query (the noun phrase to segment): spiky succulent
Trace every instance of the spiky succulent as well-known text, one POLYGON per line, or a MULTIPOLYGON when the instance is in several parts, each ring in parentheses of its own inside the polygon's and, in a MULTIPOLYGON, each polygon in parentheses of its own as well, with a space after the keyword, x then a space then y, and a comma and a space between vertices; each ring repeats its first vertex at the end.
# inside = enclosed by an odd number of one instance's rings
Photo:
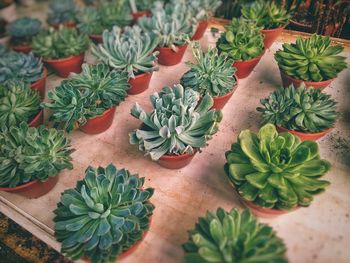
POLYGON ((7 28, 7 32, 10 37, 11 35, 11 40, 12 44, 16 45, 19 44, 30 44, 33 37, 38 34, 41 29, 41 27, 42 23, 38 19, 27 17, 22 17, 8 24, 7 28))
POLYGON ((216 11, 222 3, 222 1, 202 0, 192 0, 187 2, 192 13, 197 20, 206 20, 213 16, 214 15, 216 11))
POLYGON ((113 28, 112 27, 116 25, 122 27, 126 26, 130 24, 132 20, 132 16, 130 15, 131 11, 129 7, 128 0, 120 0, 116 1, 108 2, 103 2, 99 5, 98 9, 102 20, 101 19, 102 24, 105 28, 109 30, 113 28))
POLYGON ((252 3, 244 5, 241 10, 243 18, 253 21, 257 24, 257 26, 263 29, 272 29, 287 25, 291 16, 288 11, 283 8, 275 3, 274 1, 259 0, 257 1, 253 1, 252 3))
POLYGON ((236 70, 232 67, 233 59, 228 58, 227 54, 223 53, 219 54, 217 48, 209 48, 207 53, 203 53, 198 44, 193 46, 193 55, 196 60, 196 64, 192 63, 186 63, 190 68, 190 70, 184 74, 181 79, 181 83, 184 87, 192 89, 200 93, 201 96, 208 94, 214 97, 218 96, 222 96, 232 91, 237 83, 236 79, 234 75, 236 70))
POLYGON ((55 30, 51 28, 50 30, 43 31, 33 38, 33 44, 32 42, 33 52, 37 55, 42 57, 45 59, 60 59, 72 56, 78 55, 84 52, 88 49, 90 43, 89 38, 86 34, 80 33, 74 28, 62 28, 55 30))
POLYGON ((251 59, 257 57, 263 53, 264 49, 263 36, 259 29, 251 22, 241 19, 233 18, 230 24, 226 28, 226 32, 223 32, 217 43, 217 47, 221 52, 225 53, 230 57, 238 61, 243 61, 251 59))
POLYGON ((273 124, 267 124, 259 130, 257 135, 248 130, 244 130, 239 134, 237 142, 233 144, 230 151, 226 152, 227 163, 225 165, 225 170, 228 177, 240 195, 246 200, 253 202, 259 206, 276 209, 289 210, 298 206, 309 206, 315 195, 323 192, 330 182, 318 179, 328 172, 331 166, 328 161, 320 159, 318 147, 317 143, 313 141, 305 141, 301 142, 297 136, 287 132, 278 134, 273 124))
POLYGON ((258 223, 256 218, 247 209, 240 213, 237 209, 233 209, 229 212, 219 207, 215 213, 207 212, 206 217, 200 217, 193 230, 189 230, 189 240, 183 246, 185 251, 185 255, 182 261, 184 263, 231 263, 258 262, 281 263, 287 262, 285 256, 286 248, 282 240, 277 236, 275 231, 269 225, 258 223))
POLYGON ((19 79, 24 81, 28 83, 33 83, 42 78, 43 68, 43 64, 40 58, 35 57, 32 53, 26 54, 18 52, 14 52, 10 51, 12 52, 7 52, 0 56, 0 83, 10 79, 19 79))
POLYGON ((139 149, 149 154, 153 160, 157 160, 164 155, 177 155, 185 153, 193 153, 195 150, 206 146, 207 142, 218 130, 218 125, 222 118, 222 114, 220 110, 209 110, 213 105, 213 98, 206 94, 199 103, 199 93, 190 89, 185 90, 179 83, 172 88, 168 87, 164 87, 161 92, 153 94, 150 98, 154 110, 148 113, 146 112, 136 103, 131 111, 132 116, 139 119, 143 122, 143 126, 129 134, 131 144, 139 144, 139 149))
POLYGON ((73 168, 71 154, 74 150, 71 148, 70 141, 64 137, 63 132, 52 129, 48 129, 43 126, 36 128, 28 128, 27 124, 23 122, 18 126, 12 126, 10 127, 2 126, 0 134, 0 187, 14 187, 35 180, 45 181, 50 177, 56 176, 61 170, 73 168))
POLYGON ((107 65, 102 64, 92 65, 83 64, 83 71, 80 75, 74 74, 68 79, 64 81, 52 91, 48 92, 48 96, 50 101, 43 106, 53 111, 50 120, 62 125, 67 132, 72 131, 77 125, 80 126, 86 123, 87 120, 102 114, 106 110, 117 105, 124 100, 127 95, 126 90, 129 88, 127 74, 109 69, 107 65))
POLYGON ((336 56, 344 50, 343 46, 331 45, 331 40, 329 36, 325 37, 315 34, 306 39, 302 39, 301 37, 297 38, 296 43, 288 44, 287 43, 283 44, 282 49, 275 53, 275 59, 277 60, 279 68, 288 75, 294 78, 305 81, 319 81, 328 80, 336 77, 341 71, 347 67, 344 56, 336 56))
POLYGON ((336 110, 336 101, 332 100, 330 95, 322 93, 320 89, 310 88, 306 88, 304 85, 298 88, 291 87, 280 89, 272 93, 268 98, 261 100, 262 107, 258 107, 257 110, 263 113, 263 123, 271 123, 292 130, 311 133, 323 131, 334 126, 336 120, 339 114, 336 110))
POLYGON ((111 32, 105 31, 103 34, 103 44, 96 45, 92 45, 92 54, 102 62, 119 71, 126 72, 128 73, 129 78, 135 78, 136 75, 146 72, 151 72, 159 69, 156 64, 158 52, 153 50, 158 46, 158 38, 151 33, 142 33, 140 28, 137 25, 132 27, 127 27, 123 30, 115 26, 111 32))
POLYGON ((111 164, 105 168, 100 167, 96 169, 92 167, 88 167, 86 171, 84 180, 78 182, 75 188, 66 190, 62 193, 60 201, 57 206, 54 219, 55 225, 55 236, 58 241, 62 243, 62 247, 61 252, 75 260, 83 257, 87 257, 91 263, 100 263, 115 262, 118 255, 127 250, 140 240, 148 230, 150 225, 150 219, 153 213, 154 207, 149 201, 154 192, 154 188, 149 188, 143 189, 144 179, 136 175, 132 175, 129 171, 124 169, 119 170, 111 164))
POLYGON ((69 22, 73 22, 75 21, 77 9, 75 5, 74 0, 50 0, 49 7, 49 13, 48 18, 47 20, 49 24, 54 25, 69 22))
POLYGON ((88 7, 79 11, 78 15, 77 16, 77 26, 80 31, 86 34, 91 35, 97 35, 102 33, 105 28, 103 26, 101 21, 101 17, 97 9, 93 7, 88 7))
POLYGON ((16 80, 12 80, 4 83, 0 85, 0 123, 8 127, 12 126, 16 126, 23 122, 29 122, 37 115, 40 110, 40 102, 41 102, 39 94, 37 92, 30 89, 29 85, 28 85, 21 81, 16 80))

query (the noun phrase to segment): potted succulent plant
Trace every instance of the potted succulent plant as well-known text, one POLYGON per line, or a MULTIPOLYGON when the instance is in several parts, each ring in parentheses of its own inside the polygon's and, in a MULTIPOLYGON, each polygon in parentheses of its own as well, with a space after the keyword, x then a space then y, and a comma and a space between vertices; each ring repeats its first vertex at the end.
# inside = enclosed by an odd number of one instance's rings
POLYGON ((263 35, 255 25, 255 24, 249 21, 241 19, 233 18, 230 24, 226 28, 226 32, 223 32, 217 43, 217 47, 220 52, 227 53, 229 57, 235 60, 233 65, 237 70, 236 74, 238 78, 244 78, 248 77, 255 67, 258 64, 264 53, 263 35))
POLYGON ((92 45, 92 54, 105 64, 116 70, 128 73, 129 83, 131 87, 128 91, 129 94, 138 94, 146 90, 149 86, 153 71, 158 70, 156 65, 158 52, 153 50, 158 46, 158 38, 152 33, 142 33, 140 28, 135 25, 135 26, 122 29, 115 26, 111 32, 105 31, 103 34, 103 44, 96 45, 92 45))
POLYGON ((40 58, 35 57, 32 53, 27 54, 15 52, 5 52, 4 54, 0 54, 0 83, 10 79, 20 79, 27 83, 31 84, 31 89, 39 92, 39 94, 42 100, 45 98, 45 91, 46 83, 47 71, 43 65, 40 58))
POLYGON ((90 134, 95 134, 103 132, 109 128, 112 124, 116 107, 124 100, 127 95, 127 90, 129 86, 127 82, 127 74, 124 72, 118 72, 114 70, 110 70, 108 66, 104 64, 90 65, 84 64, 82 73, 78 75, 72 73, 69 79, 64 81, 52 91, 47 94, 51 102, 44 103, 44 107, 51 109, 53 113, 49 119, 63 126, 63 129, 69 132, 76 128, 80 128, 84 132, 90 134))
POLYGON ((288 44, 287 43, 283 44, 282 49, 275 53, 275 58, 278 64, 280 70, 283 86, 287 87, 292 84, 296 87, 299 87, 303 81, 307 87, 311 87, 323 89, 328 86, 347 65, 345 61, 346 57, 337 55, 345 49, 341 46, 335 45, 331 45, 331 40, 329 36, 325 37, 315 34, 306 39, 297 38, 296 43, 288 44))
POLYGON ((0 17, 4 19, 5 21, 10 22, 11 22, 17 19, 17 14, 15 1, 13 0, 3 0, 1 1, 0 2, 0 17))
POLYGON ((136 103, 130 112, 132 116, 142 121, 142 126, 129 134, 131 144, 138 144, 140 150, 150 155, 152 160, 157 161, 162 166, 171 169, 177 169, 186 166, 200 149, 206 146, 207 142, 218 130, 218 125, 222 118, 222 114, 220 110, 210 110, 213 105, 213 99, 207 94, 199 101, 200 98, 199 93, 191 89, 185 89, 179 84, 172 88, 168 87, 164 87, 161 92, 153 94, 150 98, 152 105, 154 109, 150 112, 146 112, 136 103))
POLYGON ((0 84, 0 123, 8 127, 13 126, 18 126, 22 122, 27 122, 30 127, 37 127, 43 123, 43 111, 40 106, 40 97, 36 91, 31 90, 29 86, 23 82, 18 80, 9 80, 4 83, 0 84))
POLYGON ((4 19, 0 18, 0 45, 8 44, 6 43, 9 41, 9 37, 6 33, 6 28, 8 23, 4 19))
POLYGON ((181 77, 181 83, 183 87, 192 89, 198 92, 202 97, 208 94, 213 98, 214 103, 213 108, 216 109, 222 109, 232 96, 238 84, 238 80, 235 75, 235 68, 232 67, 233 59, 229 58, 225 53, 218 54, 218 50, 215 48, 210 48, 206 53, 202 52, 197 42, 192 48, 196 63, 186 63, 191 68, 181 77))
POLYGON ((282 132, 287 131, 296 135, 302 140, 315 140, 319 139, 328 133, 333 127, 340 114, 336 111, 336 102, 331 99, 330 95, 324 94, 318 89, 310 88, 306 89, 304 85, 298 88, 294 88, 291 84, 290 88, 280 89, 272 93, 268 98, 261 100, 262 107, 258 107, 257 110, 263 113, 263 123, 271 123, 276 125, 278 131, 282 132))
POLYGON ((153 188, 143 188, 144 180, 137 175, 133 175, 127 170, 124 169, 118 170, 112 163, 105 168, 101 167, 96 169, 92 167, 88 167, 85 173, 85 177, 82 181, 78 181, 75 189, 68 189, 63 192, 60 200, 54 213, 55 231, 55 237, 62 244, 61 248, 61 252, 75 261, 80 258, 92 263, 107 262, 114 262, 129 253, 137 247, 146 235, 150 227, 154 206, 149 200, 152 196, 154 192, 153 188))
POLYGON ((49 12, 47 21, 49 25, 57 29, 58 29, 60 25, 62 25, 66 27, 73 28, 76 26, 76 15, 77 9, 74 0, 50 0, 49 5, 49 12))
POLYGON ((2 126, 0 134, 0 191, 5 191, 19 194, 29 198, 37 198, 47 193, 54 187, 58 180, 58 175, 61 170, 73 168, 71 154, 74 150, 71 148, 70 141, 64 137, 63 132, 52 129, 46 129, 43 125, 38 128, 29 128, 27 124, 23 122, 18 126, 12 126, 10 127, 2 126))
POLYGON ((22 17, 8 24, 7 29, 7 33, 11 38, 10 42, 12 49, 19 52, 28 53, 32 50, 31 44, 32 38, 40 32, 41 28, 41 24, 40 20, 34 18, 26 17, 22 17))
POLYGON ((43 31, 33 38, 32 48, 35 54, 43 58, 44 63, 52 67, 59 76, 66 78, 72 72, 77 73, 81 72, 81 66, 84 60, 85 52, 89 46, 89 39, 86 34, 80 33, 75 29, 71 28, 62 28, 55 30, 51 28, 47 31, 43 31))
POLYGON ((287 10, 282 7, 277 5, 274 1, 259 0, 243 6, 241 11, 242 13, 242 17, 255 22, 261 30, 264 35, 264 45, 266 49, 270 47, 282 32, 289 22, 290 17, 291 17, 287 10))
POLYGON ((254 134, 249 130, 245 130, 240 133, 237 141, 226 154, 227 163, 225 165, 225 170, 228 177, 235 189, 246 205, 252 209, 255 214, 265 217, 270 217, 286 213, 301 206, 306 207, 310 205, 314 195, 322 193, 329 184, 328 181, 319 179, 328 172, 331 166, 328 161, 320 159, 318 145, 313 141, 301 141, 298 137, 290 133, 285 132, 278 134, 276 128, 273 124, 266 124, 260 129, 258 134, 254 134))
POLYGON ((185 251, 185 255, 182 261, 184 263, 192 263, 196 262, 201 263, 224 262, 258 262, 285 263, 289 262, 285 259, 286 247, 282 240, 277 236, 275 231, 269 226, 258 222, 248 209, 244 210, 241 214, 237 209, 232 209, 229 213, 222 208, 218 208, 216 213, 208 212, 205 217, 200 217, 194 228, 189 231, 189 240, 183 246, 185 251))
POLYGON ((187 42, 194 33, 194 29, 195 21, 190 12, 186 7, 187 6, 180 3, 175 2, 167 4, 164 6, 159 6, 152 10, 152 17, 141 17, 138 21, 138 25, 146 32, 153 32, 159 36, 159 41, 158 48, 155 50, 159 51, 158 62, 163 65, 170 66, 180 63, 188 46, 187 42))
POLYGON ((132 11, 131 15, 132 15, 134 22, 137 22, 140 17, 147 16, 151 16, 151 14, 150 10, 157 0, 129 0, 130 7, 132 11))

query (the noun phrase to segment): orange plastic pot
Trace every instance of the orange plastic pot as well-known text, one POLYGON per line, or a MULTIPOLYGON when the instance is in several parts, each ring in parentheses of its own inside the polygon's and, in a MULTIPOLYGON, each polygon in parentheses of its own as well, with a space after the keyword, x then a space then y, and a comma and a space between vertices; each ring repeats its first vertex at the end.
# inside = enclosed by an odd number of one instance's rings
POLYGON ((207 28, 209 23, 208 22, 207 20, 203 20, 198 23, 197 29, 195 33, 192 38, 192 40, 200 40, 203 36, 207 28))
POLYGON ((112 124, 114 119, 114 115, 116 110, 116 107, 111 107, 113 108, 108 109, 101 115, 91 119, 87 120, 87 122, 79 128, 85 133, 90 134, 98 134, 103 132, 107 130, 112 124))
POLYGON ((270 48, 275 41, 279 36, 281 34, 285 27, 283 26, 278 28, 272 29, 265 29, 261 30, 261 32, 264 36, 264 45, 265 49, 266 49, 270 48))
POLYGON ((193 154, 186 153, 181 155, 165 155, 160 158, 157 162, 159 165, 168 169, 178 169, 182 168, 186 166, 190 163, 197 152, 196 150, 193 154))
POLYGON ((54 59, 50 60, 44 59, 43 61, 53 69, 60 77, 67 78, 71 72, 78 73, 82 72, 82 65, 84 60, 85 54, 86 53, 82 53, 82 54, 75 56, 71 56, 66 58, 60 59, 54 59))
POLYGON ((237 69, 236 74, 237 78, 240 79, 248 77, 259 62, 264 54, 265 52, 264 50, 263 53, 259 56, 255 58, 249 60, 243 61, 237 61, 233 63, 233 67, 234 67, 237 69))
POLYGON ((104 43, 103 42, 103 38, 102 34, 98 35, 91 35, 89 36, 92 41, 96 44, 104 43))
POLYGON ((308 81, 299 80, 294 78, 290 76, 285 73, 280 69, 280 73, 283 85, 284 88, 289 87, 292 83, 295 88, 300 87, 302 83, 304 83, 306 88, 308 88, 312 87, 323 90, 325 88, 329 86, 334 79, 327 80, 318 82, 308 81))
POLYGON ((166 47, 159 47, 155 50, 160 52, 158 58, 158 63, 162 65, 169 66, 175 65, 180 63, 183 57, 188 45, 187 44, 182 46, 177 46, 178 50, 177 52, 176 52, 170 48, 166 47))
POLYGON ((17 52, 26 53, 26 54, 32 51, 32 48, 30 44, 26 45, 12 45, 12 49, 17 52))
POLYGON ((133 18, 134 22, 137 22, 139 18, 140 18, 144 16, 151 16, 151 12, 147 10, 142 11, 136 12, 131 14, 133 18))
POLYGON ((49 178, 47 181, 43 182, 39 180, 35 180, 25 184, 15 187, 0 187, 0 191, 4 191, 20 195, 31 199, 40 197, 44 195, 54 188, 58 181, 58 175, 49 178))
POLYGON ((28 124, 29 127, 36 127, 34 128, 41 126, 39 125, 43 124, 43 112, 42 108, 39 112, 28 124))
POLYGON ((46 86, 47 70, 44 66, 43 69, 42 78, 31 84, 31 89, 38 92, 42 100, 46 99, 45 98, 46 86))
POLYGON ((75 28, 76 26, 76 22, 72 21, 67 21, 69 22, 60 23, 52 24, 48 24, 51 26, 56 29, 59 29, 60 26, 63 25, 63 27, 71 28, 75 28))
POLYGON ((321 132, 313 133, 306 133, 293 130, 290 130, 286 128, 278 126, 276 126, 277 131, 281 133, 282 132, 288 132, 293 134, 299 137, 302 141, 309 140, 315 141, 323 137, 330 132, 333 128, 330 128, 325 130, 321 132))
POLYGON ((220 110, 224 108, 224 107, 230 99, 235 91, 238 85, 238 80, 236 76, 236 78, 237 82, 232 91, 222 96, 213 97, 214 104, 213 105, 211 109, 215 109, 220 110))
POLYGON ((148 89, 151 78, 152 78, 153 72, 149 73, 145 73, 138 75, 134 78, 130 78, 129 80, 130 88, 127 92, 131 95, 139 94, 143 92, 148 89))

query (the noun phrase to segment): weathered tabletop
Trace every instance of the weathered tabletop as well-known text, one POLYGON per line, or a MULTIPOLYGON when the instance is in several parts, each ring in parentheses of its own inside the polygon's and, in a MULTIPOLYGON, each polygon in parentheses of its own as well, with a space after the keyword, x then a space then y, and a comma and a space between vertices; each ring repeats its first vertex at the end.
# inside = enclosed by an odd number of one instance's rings
MULTIPOLYGON (((209 143, 202 153, 197 154, 190 165, 180 170, 168 170, 157 165, 128 143, 128 133, 139 126, 139 121, 130 116, 130 109, 136 101, 145 108, 151 107, 148 98, 153 92, 158 91, 164 86, 178 83, 180 78, 187 68, 185 64, 169 67, 162 66, 154 75, 149 89, 140 95, 130 96, 117 108, 113 125, 108 131, 99 135, 87 135, 79 131, 75 131, 69 135, 76 151, 73 155, 74 170, 61 172, 58 184, 52 191, 39 199, 28 200, 16 195, 0 192, 0 210, 52 246, 59 250, 59 245, 53 237, 53 212, 63 190, 75 186, 76 181, 82 179, 87 166, 105 166, 112 162, 120 168, 125 168, 146 178, 146 187, 155 187, 155 193, 152 200, 156 207, 149 234, 136 251, 121 262, 180 262, 183 252, 181 246, 187 239, 187 230, 193 227, 198 218, 208 210, 215 211, 219 206, 229 209, 234 207, 243 208, 233 191, 225 175, 223 168, 225 161, 224 153, 236 139, 240 130, 249 128, 257 131, 260 124, 260 116, 255 109, 259 104, 259 100, 265 97, 281 84, 279 73, 273 54, 285 41, 293 41, 295 37, 285 32, 266 54, 249 78, 240 81, 238 88, 223 111, 224 117, 220 125, 220 130, 209 143)), ((342 115, 335 128, 328 136, 319 141, 322 157, 328 159, 334 167, 325 177, 332 183, 324 194, 317 196, 311 206, 277 218, 260 220, 273 226, 284 240, 288 248, 287 256, 290 262, 349 262, 350 254, 349 246, 350 242, 350 107, 349 99, 350 91, 350 70, 340 73, 339 78, 324 90, 338 101, 338 107, 342 115)), ((52 74, 48 77, 47 90, 51 89, 60 83, 61 79, 52 74)), ((208 31, 201 42, 203 49, 216 41, 208 31)), ((189 48, 183 61, 192 60, 191 52, 189 48)), ((350 56, 349 50, 343 53, 347 56, 347 64, 350 56)), ((92 58, 88 55, 88 61, 93 62, 92 58)))

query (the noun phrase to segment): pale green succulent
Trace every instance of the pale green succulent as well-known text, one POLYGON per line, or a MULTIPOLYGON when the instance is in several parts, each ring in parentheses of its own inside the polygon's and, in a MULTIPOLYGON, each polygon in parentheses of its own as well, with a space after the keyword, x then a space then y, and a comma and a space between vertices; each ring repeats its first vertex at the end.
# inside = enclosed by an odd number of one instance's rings
POLYGON ((131 11, 129 7, 128 0, 120 0, 116 1, 106 2, 102 1, 98 7, 98 10, 101 18, 101 22, 104 27, 109 30, 113 28, 112 27, 116 25, 122 27, 126 26, 130 24, 132 20, 131 11))
POLYGON ((222 1, 204 0, 192 0, 187 3, 192 13, 197 20, 207 20, 214 15, 216 11, 220 6, 222 3, 222 1))
POLYGON ((41 29, 42 24, 40 20, 28 17, 22 17, 8 24, 7 29, 7 34, 12 37, 11 38, 11 42, 13 45, 30 44, 33 37, 38 34, 41 29))
POLYGON ((76 14, 77 10, 74 0, 50 0, 49 6, 48 23, 53 25, 68 22, 74 22, 76 18, 76 14))

